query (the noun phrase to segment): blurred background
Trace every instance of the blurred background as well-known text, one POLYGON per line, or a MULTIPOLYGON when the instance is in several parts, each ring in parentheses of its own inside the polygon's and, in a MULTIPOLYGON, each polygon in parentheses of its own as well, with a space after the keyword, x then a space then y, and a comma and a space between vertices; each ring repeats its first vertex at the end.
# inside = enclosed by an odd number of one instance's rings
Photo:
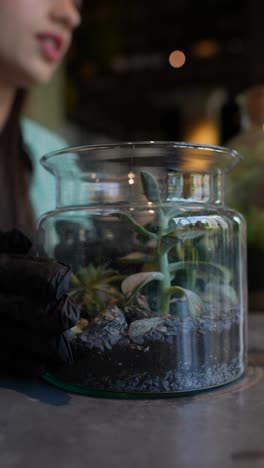
POLYGON ((264 195, 264 87, 260 89, 260 98, 255 96, 253 113, 259 116, 257 124, 247 130, 247 117, 242 106, 244 91, 253 86, 264 84, 263 36, 264 0, 135 0, 128 2, 117 0, 83 0, 82 24, 75 35, 71 52, 51 83, 47 87, 33 92, 28 102, 27 114, 46 126, 64 136, 70 145, 81 145, 121 141, 152 140, 177 140, 209 144, 230 146, 233 138, 239 135, 233 146, 245 157, 245 161, 234 174, 235 200, 227 204, 245 214, 248 226, 248 264, 250 299, 250 309, 263 309, 264 295, 264 195))
POLYGON ((46 88, 32 92, 26 112, 46 126, 63 134, 71 144, 97 143, 101 141, 142 140, 184 140, 221 145, 240 130, 241 116, 236 98, 244 89, 253 84, 264 82, 264 63, 262 54, 264 2, 257 0, 166 0, 160 1, 136 0, 129 2, 118 0, 84 0, 82 25, 76 33, 70 54, 52 82, 46 88))

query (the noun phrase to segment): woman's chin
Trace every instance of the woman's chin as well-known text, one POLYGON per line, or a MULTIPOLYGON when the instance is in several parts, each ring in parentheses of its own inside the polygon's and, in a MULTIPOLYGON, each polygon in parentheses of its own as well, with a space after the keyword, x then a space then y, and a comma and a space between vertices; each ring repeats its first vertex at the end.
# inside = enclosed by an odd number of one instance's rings
POLYGON ((57 68, 57 66, 47 66, 45 67, 39 67, 38 69, 30 70, 25 70, 23 76, 21 76, 20 85, 19 87, 28 88, 46 84, 50 81, 54 74, 57 68))

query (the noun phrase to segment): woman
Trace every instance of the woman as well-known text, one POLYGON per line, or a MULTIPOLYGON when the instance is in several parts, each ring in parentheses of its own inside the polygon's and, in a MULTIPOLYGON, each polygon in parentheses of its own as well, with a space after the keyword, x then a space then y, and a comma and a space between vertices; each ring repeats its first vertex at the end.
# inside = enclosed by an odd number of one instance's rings
POLYGON ((26 91, 32 86, 44 84, 49 80, 70 46, 73 30, 80 24, 79 0, 0 0, 0 188, 0 231, 9 231, 0 235, 0 371, 26 375, 39 375, 58 363, 70 363, 72 358, 70 347, 64 332, 79 320, 78 308, 67 295, 68 285, 66 280, 61 297, 48 297, 45 293, 45 302, 40 297, 41 288, 49 286, 52 281, 57 285, 57 277, 62 278, 61 269, 66 267, 48 259, 39 259, 33 256, 27 257, 30 242, 18 231, 11 228, 19 228, 29 235, 33 235, 36 217, 54 206, 54 188, 48 174, 42 169, 39 161, 40 155, 64 145, 62 141, 39 126, 28 121, 21 122, 21 110, 26 91), (28 280, 26 277, 27 264, 30 264, 28 280), (34 286, 34 278, 42 281, 34 286), (17 278, 12 266, 20 273, 17 278), (8 291, 3 283, 7 278, 8 291), (26 286, 21 287, 21 276, 26 286))
POLYGON ((54 207, 54 183, 52 179, 40 165, 39 158, 45 153, 66 145, 63 141, 38 125, 28 121, 21 122, 21 111, 26 91, 32 86, 44 84, 48 82, 69 48, 73 32, 80 22, 80 0, 20 0, 16 2, 9 0, 0 0, 0 184, 1 188, 0 197, 0 230, 8 230, 15 227, 20 229, 30 236, 34 233, 35 220, 44 212, 54 207))

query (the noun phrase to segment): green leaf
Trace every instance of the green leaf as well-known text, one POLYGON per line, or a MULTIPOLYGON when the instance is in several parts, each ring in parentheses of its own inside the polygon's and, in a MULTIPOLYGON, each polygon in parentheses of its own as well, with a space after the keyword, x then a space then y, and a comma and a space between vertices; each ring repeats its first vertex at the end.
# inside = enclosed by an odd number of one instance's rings
POLYGON ((153 239, 157 240, 158 238, 156 234, 145 229, 142 225, 138 223, 130 216, 123 213, 117 213, 119 214, 114 214, 121 219, 125 220, 133 229, 136 232, 144 239, 146 240, 153 239))
POLYGON ((159 251, 161 255, 162 255, 168 252, 171 248, 176 246, 179 242, 179 240, 176 236, 166 235, 161 237, 160 247, 159 251))
POLYGON ((161 202, 160 194, 160 190, 157 182, 154 176, 150 173, 146 171, 143 171, 140 173, 142 186, 143 188, 143 192, 147 199, 151 202, 160 204, 161 202))
POLYGON ((171 219, 176 217, 180 215, 181 216, 183 215, 183 211, 185 211, 185 210, 178 208, 180 207, 174 206, 168 209, 169 210, 164 210, 164 215, 165 215, 167 219, 171 219))
POLYGON ((232 280, 232 273, 225 267, 221 265, 217 264, 198 261, 199 262, 185 261, 180 261, 178 262, 174 262, 169 265, 169 271, 174 272, 182 270, 194 270, 199 274, 203 275, 207 275, 207 279, 211 277, 220 276, 223 284, 229 284, 232 280))
POLYGON ((71 281, 71 287, 78 287, 80 285, 80 281, 78 277, 76 275, 72 273, 71 276, 70 283, 71 281))
POLYGON ((122 282, 121 287, 123 294, 132 299, 142 288, 150 282, 156 280, 162 281, 164 279, 164 275, 162 273, 158 272, 140 272, 142 273, 137 273, 129 276, 122 282))
POLYGON ((178 229, 176 224, 174 220, 172 219, 170 220, 169 220, 167 229, 165 231, 164 229, 163 235, 174 235, 176 237, 178 233, 178 229))
POLYGON ((165 293, 172 296, 173 295, 179 298, 185 297, 188 303, 190 315, 191 315, 193 319, 195 319, 203 314, 204 310, 204 306, 202 301, 200 297, 195 293, 194 292, 178 286, 171 286, 165 293))

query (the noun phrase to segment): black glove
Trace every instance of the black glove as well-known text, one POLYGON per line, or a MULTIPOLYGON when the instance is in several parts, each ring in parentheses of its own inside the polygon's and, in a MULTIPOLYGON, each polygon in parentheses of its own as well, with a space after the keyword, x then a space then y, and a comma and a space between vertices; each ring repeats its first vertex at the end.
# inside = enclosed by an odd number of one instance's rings
POLYGON ((79 308, 70 298, 67 294, 70 281, 70 267, 48 258, 42 258, 29 254, 32 248, 31 243, 21 232, 15 230, 5 233, 0 233, 0 368, 4 372, 32 376, 37 376, 62 364, 70 364, 72 360, 71 349, 64 332, 75 325, 79 319, 79 308))

